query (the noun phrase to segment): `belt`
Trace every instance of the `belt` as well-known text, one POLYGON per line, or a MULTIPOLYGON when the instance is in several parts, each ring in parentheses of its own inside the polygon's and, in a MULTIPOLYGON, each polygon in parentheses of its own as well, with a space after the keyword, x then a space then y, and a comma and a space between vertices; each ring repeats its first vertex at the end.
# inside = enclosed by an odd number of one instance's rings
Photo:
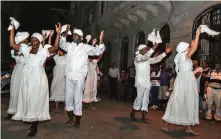
POLYGON ((210 88, 217 90, 221 89, 221 88, 211 87, 210 85, 210 88))

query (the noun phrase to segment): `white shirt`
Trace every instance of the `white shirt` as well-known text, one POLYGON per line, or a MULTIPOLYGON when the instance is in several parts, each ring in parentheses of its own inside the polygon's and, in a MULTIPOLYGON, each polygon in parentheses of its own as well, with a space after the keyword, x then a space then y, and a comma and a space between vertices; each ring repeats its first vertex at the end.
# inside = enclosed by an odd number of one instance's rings
POLYGON ((120 77, 119 69, 115 67, 116 68, 109 68, 108 75, 113 78, 118 78, 119 81, 120 77))
POLYGON ((199 67, 197 68, 193 71, 194 75, 199 72, 201 72, 200 76, 196 79, 197 81, 198 90, 200 90, 200 81, 203 69, 202 67, 199 67))
MULTIPOLYGON (((160 86, 160 82, 157 81, 159 80, 151 80, 151 85, 154 86, 160 86)), ((151 75, 151 77, 160 77, 161 71, 161 69, 156 76, 156 72, 152 72, 151 75)))
POLYGON ((60 48, 67 52, 66 59, 66 71, 65 69, 66 76, 71 76, 77 79, 81 78, 83 81, 86 76, 88 69, 87 65, 88 63, 88 57, 89 55, 94 56, 94 55, 98 56, 102 54, 103 53, 105 49, 105 45, 103 44, 101 44, 97 47, 92 46, 87 44, 81 43, 77 45, 76 43, 72 42, 71 43, 67 42, 65 37, 61 37, 60 44, 60 48))
POLYGON ((134 64, 135 64, 136 73, 135 82, 135 87, 139 84, 140 86, 145 87, 149 87, 151 85, 150 80, 150 64, 154 64, 160 62, 165 56, 166 58, 166 53, 164 53, 156 57, 152 58, 149 57, 153 54, 154 50, 152 49, 151 49, 144 55, 138 54, 135 58, 134 64))

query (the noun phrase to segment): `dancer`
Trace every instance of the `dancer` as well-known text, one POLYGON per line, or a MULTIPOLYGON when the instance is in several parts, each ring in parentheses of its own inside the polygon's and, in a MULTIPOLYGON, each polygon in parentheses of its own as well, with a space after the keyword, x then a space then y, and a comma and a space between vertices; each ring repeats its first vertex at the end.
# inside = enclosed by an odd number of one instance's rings
POLYGON ((88 57, 90 55, 100 55, 104 52, 105 48, 103 40, 104 36, 104 31, 101 32, 100 37, 100 44, 98 47, 94 47, 87 44, 82 43, 83 37, 83 32, 79 29, 74 29, 73 34, 73 42, 69 43, 66 40, 67 33, 70 27, 68 24, 66 32, 64 34, 61 38, 60 43, 60 48, 61 48, 67 52, 67 60, 65 74, 66 72, 66 94, 65 98, 66 108, 69 119, 67 123, 68 125, 73 123, 73 113, 75 116, 75 122, 73 126, 75 128, 79 128, 80 126, 80 120, 82 113, 82 94, 84 87, 85 78, 87 74, 88 68, 87 69, 88 57))
POLYGON ((61 49, 59 49, 57 53, 53 58, 56 64, 53 71, 53 78, 51 88, 51 92, 50 101, 54 101, 56 106, 54 112, 59 112, 59 102, 64 102, 65 98, 65 73, 66 61, 66 57, 65 52, 61 49))
POLYGON ((177 47, 176 49, 178 53, 175 57, 174 61, 176 65, 175 69, 176 69, 177 76, 174 83, 174 88, 172 93, 169 99, 165 113, 162 119, 165 121, 164 128, 163 126, 162 130, 167 131, 169 131, 168 127, 168 123, 179 125, 187 126, 186 132, 191 133, 195 135, 199 135, 197 133, 192 130, 191 126, 199 124, 199 96, 197 82, 195 77, 192 71, 193 67, 193 66, 192 62, 190 58, 194 53, 197 50, 201 28, 199 27, 196 32, 196 36, 194 41, 193 41, 191 46, 189 48, 189 44, 185 42, 180 42, 177 47))
POLYGON ((25 65, 21 74, 23 74, 21 81, 21 85, 19 91, 19 97, 18 102, 17 111, 13 117, 11 118, 14 120, 21 120, 27 122, 32 122, 31 130, 30 131, 28 135, 29 136, 35 136, 37 132, 38 122, 39 121, 44 121, 49 120, 51 119, 49 113, 49 94, 47 77, 44 69, 43 65, 48 55, 57 51, 60 38, 60 33, 61 27, 60 22, 57 26, 56 24, 56 30, 57 34, 55 43, 53 47, 47 48, 43 48, 41 44, 42 40, 43 40, 42 35, 38 33, 34 33, 31 37, 31 47, 27 48, 26 46, 22 45, 18 45, 14 43, 14 27, 10 34, 10 43, 11 47, 18 51, 19 50, 22 52, 25 58, 25 65))
POLYGON ((147 50, 147 46, 142 44, 138 46, 138 52, 136 52, 137 56, 135 58, 135 62, 134 60, 136 72, 135 83, 135 87, 137 87, 137 96, 134 102, 133 108, 131 114, 130 112, 130 116, 133 121, 136 120, 135 114, 137 110, 138 111, 141 110, 142 114, 142 120, 144 123, 148 123, 148 121, 146 121, 146 114, 148 110, 149 97, 150 87, 151 89, 150 76, 150 64, 155 64, 159 62, 168 54, 172 51, 172 48, 169 47, 167 48, 165 53, 163 53, 156 57, 150 58, 154 51, 158 46, 160 44, 155 44, 153 48, 148 51, 147 50))
MULTIPOLYGON (((23 54, 18 53, 20 52, 15 52, 15 50, 11 50, 12 57, 15 59, 16 63, 16 64, 13 71, 10 84, 10 98, 9 107, 7 112, 8 114, 5 119, 11 119, 12 117, 16 112, 18 101, 19 90, 21 83, 22 75, 21 73, 23 69, 25 60, 23 54)), ((28 44, 28 42, 27 38, 29 37, 29 33, 27 32, 18 32, 15 37, 15 44, 21 45, 22 44, 28 44)), ((12 29, 11 31, 13 31, 12 29)))

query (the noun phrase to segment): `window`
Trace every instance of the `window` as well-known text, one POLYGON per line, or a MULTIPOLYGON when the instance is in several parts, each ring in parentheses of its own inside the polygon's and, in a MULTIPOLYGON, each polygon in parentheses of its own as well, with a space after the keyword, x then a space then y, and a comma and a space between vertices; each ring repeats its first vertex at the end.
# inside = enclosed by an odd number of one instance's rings
POLYGON ((129 41, 128 37, 124 37, 121 43, 121 57, 120 61, 121 59, 120 66, 120 70, 123 71, 121 70, 126 70, 128 62, 128 53, 129 41))
MULTIPOLYGON (((199 48, 195 54, 192 56, 194 57, 200 60, 200 61, 205 60, 209 61, 210 65, 211 64, 217 63, 221 61, 221 39, 221 35, 214 36, 210 36, 204 33, 200 35, 199 48)), ((206 25, 213 30, 220 32, 221 32, 221 5, 216 5, 206 10, 198 16, 194 22, 193 27, 193 40, 195 37, 195 33, 197 28, 202 24, 206 25)))
POLYGON ((145 44, 145 35, 143 31, 141 31, 136 35, 135 42, 135 53, 137 50, 139 45, 141 44, 145 44))

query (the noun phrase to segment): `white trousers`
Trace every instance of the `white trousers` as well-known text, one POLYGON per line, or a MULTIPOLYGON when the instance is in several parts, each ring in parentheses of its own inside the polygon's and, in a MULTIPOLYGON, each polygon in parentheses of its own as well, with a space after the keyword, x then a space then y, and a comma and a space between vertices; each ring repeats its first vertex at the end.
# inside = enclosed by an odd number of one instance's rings
POLYGON ((67 76, 66 79, 66 93, 65 98, 66 110, 69 111, 73 111, 74 115, 79 116, 83 115, 82 114, 82 95, 84 87, 84 82, 81 80, 77 80, 71 77, 72 76, 67 76))
POLYGON ((134 102, 133 108, 136 110, 147 111, 148 111, 149 98, 150 88, 152 87, 145 87, 138 85, 137 86, 137 96, 134 102))
POLYGON ((221 119, 221 89, 217 90, 219 89, 214 89, 210 87, 207 87, 207 101, 208 109, 206 114, 206 118, 208 119, 212 119, 212 110, 213 102, 215 102, 216 110, 215 117, 214 115, 215 120, 216 120, 220 121, 221 119))

